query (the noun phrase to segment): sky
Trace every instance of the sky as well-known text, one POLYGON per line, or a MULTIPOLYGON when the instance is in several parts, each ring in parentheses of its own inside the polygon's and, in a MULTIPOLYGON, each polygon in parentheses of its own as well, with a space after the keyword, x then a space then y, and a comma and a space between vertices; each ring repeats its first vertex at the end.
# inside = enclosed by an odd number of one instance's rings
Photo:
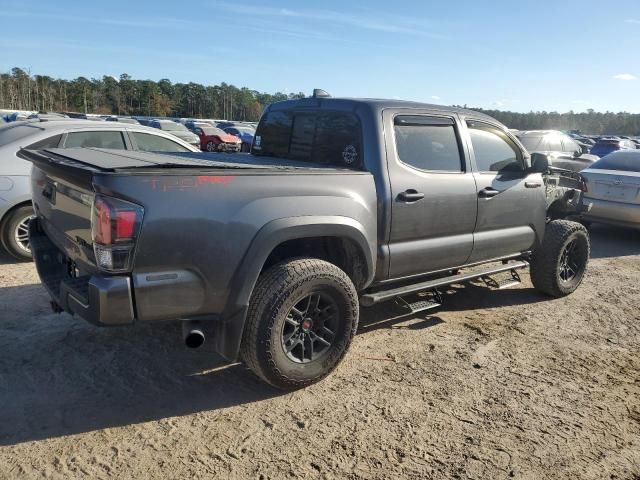
POLYGON ((96 77, 126 73, 137 79, 169 79, 173 82, 194 82, 210 85, 224 82, 265 92, 310 92, 319 87, 338 97, 377 97, 517 111, 626 111, 640 114, 640 11, 638 0, 610 0, 605 4, 591 0, 529 0, 381 1, 207 0, 176 1, 114 0, 96 2, 73 0, 0 0, 0 71, 8 72, 14 66, 57 78, 96 77))

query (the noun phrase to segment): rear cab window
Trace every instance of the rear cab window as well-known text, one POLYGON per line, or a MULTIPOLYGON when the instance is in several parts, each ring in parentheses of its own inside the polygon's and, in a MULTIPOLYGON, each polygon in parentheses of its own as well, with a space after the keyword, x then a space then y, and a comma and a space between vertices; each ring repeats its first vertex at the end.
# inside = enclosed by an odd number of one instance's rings
POLYGON ((356 115, 350 112, 324 111, 270 111, 265 114, 261 120, 256 132, 252 149, 253 155, 273 156, 322 165, 355 169, 363 169, 362 137, 360 121, 356 115))

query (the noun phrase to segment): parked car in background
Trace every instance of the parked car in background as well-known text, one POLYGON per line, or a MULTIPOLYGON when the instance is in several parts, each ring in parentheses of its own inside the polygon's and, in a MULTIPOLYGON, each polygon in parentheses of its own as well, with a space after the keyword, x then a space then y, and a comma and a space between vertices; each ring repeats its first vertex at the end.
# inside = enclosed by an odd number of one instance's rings
POLYGON ((551 164, 554 167, 578 172, 587 167, 598 159, 598 157, 588 154, 588 146, 581 145, 568 135, 558 131, 552 130, 531 130, 529 131, 520 131, 515 134, 526 149, 531 153, 542 153, 548 156, 551 164))
POLYGON ((234 127, 239 126, 236 122, 228 121, 220 121, 216 123, 216 127, 224 130, 225 129, 230 127, 234 127))
POLYGON ((191 132, 182 124, 169 120, 152 120, 149 126, 155 128, 162 130, 169 133, 198 148, 200 145, 200 140, 198 136, 191 132))
POLYGON ((216 127, 213 123, 208 121, 202 120, 188 119, 184 124, 186 128, 195 133, 195 128, 199 126, 202 127, 216 127))
POLYGON ((212 152, 239 152, 241 148, 241 140, 235 136, 228 133, 218 128, 202 123, 196 123, 194 127, 194 133, 200 138, 200 150, 212 152))
POLYGON ((600 138, 592 148, 591 153, 599 157, 603 157, 613 152, 620 150, 633 150, 637 148, 633 141, 616 137, 606 137, 604 138, 600 138))
POLYGON ((62 119, 69 118, 66 114, 57 113, 43 112, 38 112, 28 116, 28 120, 35 119, 43 121, 52 120, 58 120, 62 119))
POLYGON ((245 126, 240 126, 238 127, 228 127, 224 129, 224 131, 239 138, 242 142, 241 151, 246 152, 250 152, 255 133, 255 130, 249 127, 245 126))
POLYGON ((123 123, 134 124, 138 125, 141 123, 139 121, 133 118, 126 117, 110 116, 105 119, 105 121, 112 122, 118 122, 123 123))
POLYGON ((587 192, 585 192, 583 201, 588 210, 582 216, 585 221, 603 223, 636 228, 640 228, 640 150, 624 149, 609 154, 599 160, 581 173, 586 181, 587 192))
POLYGON ((140 125, 147 126, 151 126, 151 124, 155 119, 136 117, 135 118, 139 123, 140 125))
POLYGON ((69 119, 65 120, 14 122, 0 126, 0 239, 2 244, 11 255, 19 259, 27 259, 31 257, 27 233, 28 221, 32 213, 29 179, 31 164, 17 157, 16 153, 22 147, 41 149, 58 147, 67 148, 90 147, 127 150, 162 152, 198 152, 196 148, 174 136, 156 129, 117 122, 96 122, 81 120, 69 119))

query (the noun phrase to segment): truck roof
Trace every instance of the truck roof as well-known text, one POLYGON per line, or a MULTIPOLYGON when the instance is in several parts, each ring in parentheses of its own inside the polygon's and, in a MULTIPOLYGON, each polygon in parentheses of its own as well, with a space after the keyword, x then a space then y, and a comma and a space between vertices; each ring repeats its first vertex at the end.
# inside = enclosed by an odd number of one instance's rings
POLYGON ((385 109, 395 108, 430 110, 441 112, 461 113, 467 116, 495 121, 492 117, 482 113, 464 108, 393 99, 357 98, 312 97, 300 99, 283 101, 272 104, 267 108, 270 110, 283 110, 301 108, 324 108, 328 109, 337 108, 341 110, 351 109, 355 109, 359 106, 365 106, 375 112, 379 112, 385 109))

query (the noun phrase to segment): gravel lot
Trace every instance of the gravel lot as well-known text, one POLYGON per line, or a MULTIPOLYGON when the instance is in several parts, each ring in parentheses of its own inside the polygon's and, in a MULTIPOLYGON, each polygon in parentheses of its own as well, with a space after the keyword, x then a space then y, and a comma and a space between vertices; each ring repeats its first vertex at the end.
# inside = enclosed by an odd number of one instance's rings
POLYGON ((17 263, 0 255, 0 478, 212 478, 398 478, 593 478, 640 479, 640 233, 596 226, 593 231, 593 256, 585 283, 573 296, 552 301, 534 292, 528 280, 513 289, 490 292, 482 285, 451 288, 443 308, 431 314, 382 321, 394 313, 389 308, 364 311, 360 331, 346 360, 330 378, 306 390, 284 394, 261 384, 242 365, 226 366, 207 347, 195 352, 183 348, 177 323, 106 329, 94 327, 67 315, 50 314, 47 297, 31 263, 17 263))

